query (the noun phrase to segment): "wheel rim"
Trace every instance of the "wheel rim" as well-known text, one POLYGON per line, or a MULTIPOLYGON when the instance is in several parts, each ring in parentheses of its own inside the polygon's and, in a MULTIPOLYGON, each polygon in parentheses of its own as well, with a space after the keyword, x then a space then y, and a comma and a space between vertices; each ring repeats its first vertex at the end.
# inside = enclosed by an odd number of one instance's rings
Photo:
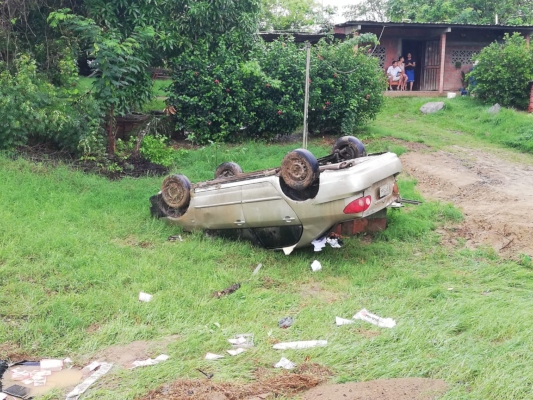
POLYGON ((185 195, 185 189, 181 183, 173 179, 164 182, 162 189, 162 194, 163 198, 168 205, 175 208, 179 207, 185 195))
POLYGON ((285 160, 284 164, 284 169, 285 173, 283 177, 285 181, 299 182, 303 182, 307 180, 312 172, 310 169, 308 164, 304 158, 296 154, 295 154, 285 160))

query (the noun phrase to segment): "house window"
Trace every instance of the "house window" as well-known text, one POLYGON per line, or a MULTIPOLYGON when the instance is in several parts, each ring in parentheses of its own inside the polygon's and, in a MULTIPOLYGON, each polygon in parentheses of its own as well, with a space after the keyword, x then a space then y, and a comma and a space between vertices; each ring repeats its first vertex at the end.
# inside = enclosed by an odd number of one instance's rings
POLYGON ((379 64, 382 69, 385 68, 385 54, 386 56, 385 46, 376 46, 373 52, 373 56, 379 59, 379 64))
POLYGON ((461 65, 469 64, 473 64, 472 57, 474 54, 478 53, 478 51, 470 50, 452 50, 451 58, 452 64, 461 63, 461 65))

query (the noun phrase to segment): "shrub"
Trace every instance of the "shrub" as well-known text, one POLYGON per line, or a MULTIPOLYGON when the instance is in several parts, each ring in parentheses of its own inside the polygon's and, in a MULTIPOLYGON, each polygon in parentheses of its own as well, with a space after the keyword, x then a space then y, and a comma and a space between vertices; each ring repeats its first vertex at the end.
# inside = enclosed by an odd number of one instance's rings
POLYGON ((467 76, 471 82, 476 82, 470 86, 470 91, 483 101, 523 109, 527 108, 529 96, 528 90, 528 82, 533 79, 533 51, 527 47, 525 39, 517 33, 511 36, 505 35, 502 43, 494 42, 482 50, 476 58, 477 64, 467 76))

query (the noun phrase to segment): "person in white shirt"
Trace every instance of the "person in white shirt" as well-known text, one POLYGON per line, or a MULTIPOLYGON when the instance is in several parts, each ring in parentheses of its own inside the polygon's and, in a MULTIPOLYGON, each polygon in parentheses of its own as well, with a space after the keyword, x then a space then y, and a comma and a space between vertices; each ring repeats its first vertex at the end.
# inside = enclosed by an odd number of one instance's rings
POLYGON ((400 83, 401 78, 402 79, 401 69, 402 68, 398 67, 398 63, 397 61, 393 61, 392 65, 388 67, 387 72, 388 79, 389 83, 389 89, 392 90, 392 82, 396 82, 400 83))

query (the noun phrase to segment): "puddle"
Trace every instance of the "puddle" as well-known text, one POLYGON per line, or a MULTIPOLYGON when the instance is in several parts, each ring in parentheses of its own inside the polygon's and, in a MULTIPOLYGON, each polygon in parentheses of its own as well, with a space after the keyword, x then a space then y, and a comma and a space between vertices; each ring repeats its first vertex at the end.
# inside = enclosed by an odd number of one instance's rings
POLYGON ((30 373, 33 371, 40 371, 40 368, 35 366, 13 366, 7 370, 2 379, 2 385, 4 389, 16 384, 25 387, 30 391, 29 395, 33 397, 41 396, 49 392, 54 389, 59 389, 72 388, 82 381, 82 371, 75 368, 60 370, 62 371, 52 372, 50 376, 46 376, 46 384, 42 386, 34 387, 33 384, 26 385, 21 381, 16 381, 12 380, 12 371, 16 369, 30 373))

